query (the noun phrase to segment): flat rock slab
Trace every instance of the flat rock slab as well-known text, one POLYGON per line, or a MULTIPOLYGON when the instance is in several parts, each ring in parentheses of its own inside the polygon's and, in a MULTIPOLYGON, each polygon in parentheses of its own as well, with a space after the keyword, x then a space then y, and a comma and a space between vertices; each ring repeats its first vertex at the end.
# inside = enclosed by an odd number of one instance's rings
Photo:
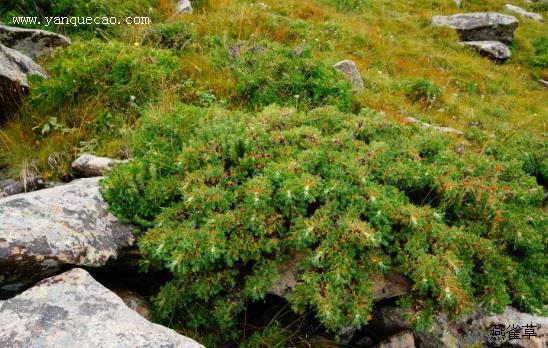
POLYGON ((184 348, 198 348, 203 346, 189 338, 178 334, 170 329, 150 322, 126 306, 120 298, 97 282, 83 269, 74 269, 60 275, 46 279, 27 291, 7 301, 0 301, 0 347, 21 348, 57 348, 61 347, 100 348, 139 348, 143 347, 184 348))
POLYGON ((0 24, 0 43, 4 45, 20 52, 28 56, 33 59, 36 59, 49 53, 55 48, 68 46, 72 43, 70 39, 62 35, 42 30, 34 29, 26 29, 8 26, 0 24))
POLYGON ((93 267, 103 266, 110 260, 116 258, 121 250, 132 245, 134 241, 132 227, 121 223, 107 211, 107 204, 103 201, 99 192, 99 182, 101 177, 77 180, 68 184, 38 191, 16 195, 0 199, 0 274, 0 290, 15 291, 31 283, 56 273, 64 265, 75 265, 93 267))
POLYGON ((465 42, 461 42, 461 45, 469 47, 477 51, 482 55, 498 62, 503 62, 511 57, 511 53, 510 49, 506 45, 501 42, 497 41, 469 41, 465 42))
POLYGON ((515 5, 507 4, 503 7, 506 11, 514 13, 523 17, 529 18, 536 21, 543 21, 543 16, 539 14, 527 11, 524 9, 515 5))
POLYGON ((462 41, 500 41, 507 44, 513 41, 514 32, 519 24, 518 20, 513 16, 492 12, 476 12, 472 13, 458 14, 448 16, 434 16, 432 22, 432 26, 443 27, 448 27, 456 30, 462 41))

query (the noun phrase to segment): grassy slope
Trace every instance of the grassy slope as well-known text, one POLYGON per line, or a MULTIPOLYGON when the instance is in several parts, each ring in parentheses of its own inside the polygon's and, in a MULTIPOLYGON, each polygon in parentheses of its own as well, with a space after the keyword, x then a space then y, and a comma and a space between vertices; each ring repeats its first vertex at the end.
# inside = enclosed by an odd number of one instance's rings
MULTIPOLYGON (((147 28, 134 26, 109 37, 111 44, 93 43, 74 34, 75 45, 67 52, 61 51, 43 63, 49 68, 53 78, 52 84, 38 89, 16 119, 0 131, 0 166, 6 166, 5 174, 13 177, 38 174, 69 178, 71 174, 68 164, 78 152, 88 150, 112 156, 125 155, 128 151, 125 142, 140 115, 147 107, 168 108, 177 99, 201 105, 211 95, 220 103, 235 109, 244 105, 237 99, 235 88, 237 80, 223 61, 228 59, 226 47, 246 40, 249 46, 255 42, 274 41, 292 48, 298 45, 311 48, 315 58, 329 64, 345 59, 354 59, 366 83, 366 89, 355 96, 357 106, 371 107, 400 120, 408 116, 465 130, 471 122, 480 122, 490 132, 500 132, 501 138, 510 137, 517 132, 530 132, 544 137, 548 112, 546 92, 536 80, 548 77, 547 68, 531 67, 529 61, 535 52, 532 42, 541 37, 546 37, 547 25, 522 18, 516 36, 512 59, 503 65, 497 65, 458 45, 458 38, 454 31, 429 27, 432 15, 474 11, 501 10, 506 0, 466 0, 463 9, 457 10, 452 0, 380 1, 353 1, 362 4, 361 8, 337 8, 333 0, 310 1, 276 0, 263 1, 270 7, 266 12, 252 1, 210 0, 191 15, 176 18, 171 16, 169 1, 160 1, 157 6, 163 14, 164 23, 185 22, 194 34, 177 53, 159 48, 156 41, 147 39, 147 28), (441 101, 429 108, 413 102, 406 96, 406 85, 419 78, 429 79, 443 90, 441 101), (85 71, 90 61, 126 61, 134 68, 128 72, 133 76, 141 72, 139 79, 132 79, 127 88, 112 86, 112 67, 96 70, 85 71), (82 92, 80 87, 74 89, 70 98, 50 96, 69 84, 70 74, 61 75, 62 69, 72 69, 77 82, 106 87, 82 92), (72 131, 53 130, 42 136, 39 132, 52 116, 72 131), (135 94, 144 96, 133 105, 128 98, 135 94), (110 77, 103 81, 97 71, 110 77), (148 63, 152 65, 152 69, 140 69, 148 63), (213 41, 220 43, 221 49, 212 45, 213 41), (91 54, 87 52, 90 46, 95 47, 91 54)), ((515 0, 515 4, 527 7, 522 1, 515 0)))

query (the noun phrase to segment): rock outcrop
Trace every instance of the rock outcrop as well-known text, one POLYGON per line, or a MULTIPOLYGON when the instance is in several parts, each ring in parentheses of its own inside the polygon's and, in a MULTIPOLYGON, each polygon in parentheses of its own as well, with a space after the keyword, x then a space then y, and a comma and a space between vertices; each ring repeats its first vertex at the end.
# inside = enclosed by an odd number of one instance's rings
POLYGON ((458 322, 458 331, 447 330, 458 339, 459 346, 469 346, 481 344, 485 346, 496 347, 533 348, 543 348, 548 347, 548 317, 537 316, 521 312, 511 307, 507 307, 502 314, 489 314, 480 311, 469 317, 458 322), (500 337, 492 330, 496 324, 501 328, 504 326, 505 337, 500 337), (507 333, 511 328, 518 338, 512 337, 507 333), (527 336, 528 332, 534 334, 534 336, 527 336))
POLYGON ((75 170, 83 177, 90 177, 101 176, 112 171, 113 168, 116 163, 122 163, 125 161, 118 161, 108 158, 104 157, 100 157, 89 154, 83 154, 73 161, 71 166, 75 170))
POLYGON ((432 22, 433 26, 444 27, 449 27, 455 29, 459 35, 462 41, 500 41, 507 44, 513 41, 514 32, 519 24, 518 20, 512 16, 491 12, 476 12, 474 13, 457 14, 449 16, 434 16, 432 22))
MULTIPOLYGON (((493 347, 536 348, 543 348, 548 346, 548 317, 542 317, 520 312, 512 307, 507 307, 502 314, 492 314, 480 309, 469 315, 456 320, 449 320, 446 314, 437 314, 430 329, 425 331, 419 331, 414 334, 420 348, 430 348, 493 347), (508 328, 514 328, 517 338, 511 338, 508 333, 508 328), (504 327, 503 335, 497 335, 496 326, 500 328, 504 327), (525 334, 535 333, 529 337, 525 334)), ((414 314, 413 309, 404 309, 391 305, 374 308, 373 317, 369 325, 371 330, 393 334, 411 329, 409 323, 403 319, 407 316, 412 317, 414 314)))
POLYGON ((34 287, 15 297, 6 301, 0 301, 0 347, 25 348, 89 347, 100 348, 116 347, 121 348, 160 347, 185 348, 198 348, 204 346, 167 328, 150 322, 126 306, 120 298, 97 282, 83 269, 74 269, 59 275, 42 281, 34 287))
POLYGON ((364 90, 364 83, 360 75, 356 65, 353 61, 349 60, 344 60, 333 65, 335 69, 344 73, 351 84, 354 90, 364 90))
POLYGON ((469 47, 475 50, 483 56, 484 56, 501 63, 505 61, 511 57, 511 52, 509 48, 504 44, 498 41, 466 41, 460 43, 463 45, 469 47))
POLYGON ((543 16, 539 14, 527 11, 524 9, 520 7, 514 5, 508 4, 507 3, 504 7, 505 10, 521 16, 524 17, 529 18, 536 21, 543 21, 543 16))
POLYGON ((27 29, 8 26, 0 24, 0 43, 8 47, 18 51, 31 58, 33 60, 48 54, 56 48, 69 46, 72 43, 70 39, 62 35, 56 33, 35 29, 27 29))
POLYGON ((19 105, 22 97, 28 92, 28 77, 31 75, 37 75, 45 78, 49 77, 45 71, 29 57, 15 50, 0 44, 0 123, 8 115, 12 113, 19 105))
POLYGON ((93 267, 104 266, 109 260, 117 258, 122 249, 131 246, 134 240, 131 226, 120 223, 114 216, 107 212, 107 205, 102 199, 99 192, 99 178, 77 180, 65 185, 0 199, 0 274, 0 290, 15 291, 31 283, 58 272, 63 265, 75 265, 93 267))

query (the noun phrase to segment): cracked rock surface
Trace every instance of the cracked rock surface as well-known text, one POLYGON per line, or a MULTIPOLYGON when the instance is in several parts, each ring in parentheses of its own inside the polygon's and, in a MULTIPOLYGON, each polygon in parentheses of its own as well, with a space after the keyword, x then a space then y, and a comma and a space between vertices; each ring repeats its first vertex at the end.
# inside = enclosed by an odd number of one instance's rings
POLYGON ((77 180, 65 185, 33 192, 20 194, 0 199, 0 274, 0 290, 9 291, 16 291, 31 283, 57 273, 63 265, 98 267, 117 257, 122 249, 133 245, 134 239, 131 226, 122 224, 111 214, 107 212, 107 204, 101 197, 99 190, 100 177, 77 180))
POLYGON ((85 270, 76 268, 57 276, 46 279, 27 291, 7 301, 0 301, 0 347, 21 348, 55 348, 59 347, 104 348, 116 347, 121 348, 161 347, 168 348, 204 348, 200 344, 167 328, 150 322, 126 306, 122 299, 98 283, 85 270))

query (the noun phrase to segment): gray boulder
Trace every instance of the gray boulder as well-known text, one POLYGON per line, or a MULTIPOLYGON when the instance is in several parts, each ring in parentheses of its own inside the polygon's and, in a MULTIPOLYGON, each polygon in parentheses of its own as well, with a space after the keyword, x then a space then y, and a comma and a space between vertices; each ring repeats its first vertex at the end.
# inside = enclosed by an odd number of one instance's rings
POLYGON ((474 12, 476 13, 457 14, 449 16, 433 16, 432 25, 438 27, 449 27, 456 30, 462 41, 500 41, 507 44, 512 42, 514 33, 519 24, 518 20, 512 16, 491 12, 474 12))
POLYGON ((118 257, 123 248, 131 246, 134 241, 132 227, 121 223, 107 211, 107 205, 102 199, 99 192, 99 178, 77 180, 65 185, 0 199, 0 274, 0 291, 16 291, 31 283, 58 272, 63 265, 73 265, 93 267, 103 266, 109 261, 118 257))
POLYGON ((357 90, 364 90, 364 83, 354 62, 350 60, 344 60, 333 65, 335 69, 344 73, 354 89, 357 90))
POLYGON ((73 161, 71 166, 75 170, 83 177, 90 177, 101 176, 107 173, 111 172, 115 164, 119 163, 123 163, 126 161, 119 161, 104 157, 99 157, 94 155, 88 154, 83 154, 73 161))
POLYGON ((72 43, 70 39, 62 35, 42 30, 34 29, 26 29, 8 26, 0 24, 0 43, 4 45, 20 52, 32 59, 36 59, 49 53, 56 48, 61 47, 66 47, 72 43))
POLYGON ((477 51, 483 56, 487 57, 498 62, 503 62, 511 57, 511 53, 510 49, 506 45, 501 42, 497 41, 465 41, 460 44, 469 47, 477 51))
POLYGON ((46 71, 43 69, 30 58, 20 52, 0 44, 0 122, 8 115, 12 113, 19 106, 21 99, 28 91, 28 77, 31 75, 37 75, 46 78, 48 77, 46 71))
POLYGON ((524 9, 515 5, 507 4, 503 7, 506 11, 514 13, 523 17, 529 18, 536 21, 543 21, 543 16, 539 14, 527 11, 524 9))
POLYGON ((196 348, 204 347, 191 339, 181 335, 170 329, 150 322, 126 306, 120 298, 97 282, 83 269, 74 269, 60 275, 42 281, 34 287, 15 297, 6 301, 0 301, 0 347, 23 348, 56 348, 60 347, 103 348, 133 348, 150 347, 196 348))

